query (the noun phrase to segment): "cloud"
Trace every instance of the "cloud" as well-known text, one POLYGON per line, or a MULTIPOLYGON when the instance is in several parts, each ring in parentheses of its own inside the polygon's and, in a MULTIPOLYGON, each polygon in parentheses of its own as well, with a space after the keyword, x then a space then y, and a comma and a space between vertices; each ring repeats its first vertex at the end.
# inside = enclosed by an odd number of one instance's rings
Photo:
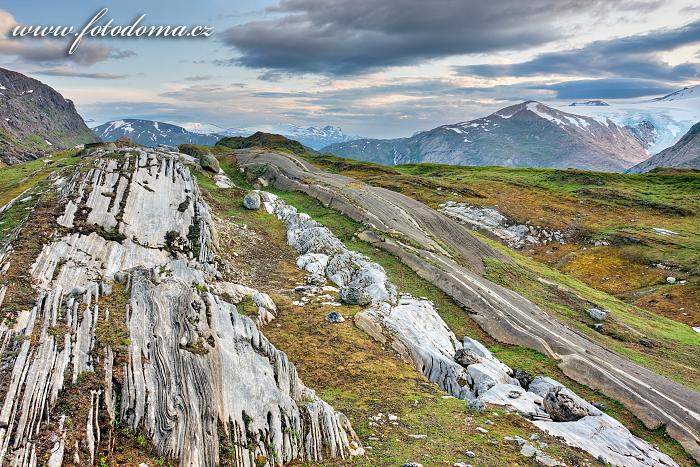
POLYGON ((68 47, 67 43, 56 40, 51 40, 31 38, 11 38, 10 34, 14 26, 18 24, 12 14, 0 9, 0 55, 12 56, 25 63, 48 66, 70 62, 85 66, 89 66, 110 59, 120 59, 135 56, 135 52, 128 50, 117 50, 110 46, 91 44, 81 44, 72 56, 67 54, 68 47))
POLYGON ((538 86, 537 88, 551 90, 556 92, 556 97, 560 99, 589 99, 598 98, 602 99, 631 98, 650 96, 661 95, 677 90, 677 88, 657 81, 637 79, 613 78, 611 79, 600 79, 574 80, 557 83, 549 85, 538 86))
POLYGON ((670 65, 657 57, 658 53, 673 50, 679 47, 700 43, 700 20, 676 29, 657 31, 646 34, 593 42, 582 48, 541 54, 529 61, 511 64, 489 64, 462 66, 454 68, 459 74, 490 78, 512 76, 523 77, 550 74, 577 76, 586 75, 596 77, 608 77, 621 76, 632 78, 677 81, 691 79, 700 76, 700 63, 684 63, 677 65, 670 65))
POLYGON ((76 71, 63 68, 56 68, 54 69, 50 69, 34 71, 31 73, 52 76, 58 76, 73 77, 106 80, 110 80, 123 79, 127 77, 127 75, 121 75, 109 73, 105 73, 97 72, 93 73, 76 71))
POLYGON ((251 22, 231 27, 220 34, 220 39, 240 54, 228 63, 254 68, 294 74, 350 75, 394 66, 415 64, 426 60, 455 55, 483 53, 507 50, 520 50, 544 44, 567 35, 564 22, 557 28, 556 18, 589 12, 600 15, 613 8, 624 9, 640 3, 626 1, 556 0, 508 0, 485 2, 478 0, 437 0, 427 3, 422 0, 295 0, 284 0, 276 7, 267 10, 276 15, 273 19, 251 22))
POLYGON ((195 82, 202 81, 208 81, 214 78, 214 76, 212 75, 192 75, 194 76, 189 76, 184 78, 185 81, 195 82))

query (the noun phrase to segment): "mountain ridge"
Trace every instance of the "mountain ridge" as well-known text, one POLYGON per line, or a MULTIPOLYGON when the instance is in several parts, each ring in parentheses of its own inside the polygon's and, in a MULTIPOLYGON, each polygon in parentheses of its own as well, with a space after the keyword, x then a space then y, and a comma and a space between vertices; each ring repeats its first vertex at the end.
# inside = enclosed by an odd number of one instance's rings
POLYGON ((643 173, 658 167, 681 168, 700 169, 700 122, 694 125, 676 144, 666 149, 629 169, 627 173, 643 173))
POLYGON ((458 165, 499 165, 517 167, 531 167, 576 168, 592 170, 622 171, 642 161, 648 157, 642 144, 630 130, 617 125, 609 119, 602 122, 593 118, 569 113, 548 106, 536 101, 526 101, 499 110, 485 117, 449 125, 443 125, 407 138, 388 140, 366 139, 326 146, 322 151, 346 157, 392 165, 403 163, 430 162, 458 165))
POLYGON ((76 110, 74 104, 51 87, 35 79, 11 70, 0 68, 0 161, 6 164, 13 164, 38 158, 49 152, 69 148, 79 144, 94 142, 96 139, 76 110))

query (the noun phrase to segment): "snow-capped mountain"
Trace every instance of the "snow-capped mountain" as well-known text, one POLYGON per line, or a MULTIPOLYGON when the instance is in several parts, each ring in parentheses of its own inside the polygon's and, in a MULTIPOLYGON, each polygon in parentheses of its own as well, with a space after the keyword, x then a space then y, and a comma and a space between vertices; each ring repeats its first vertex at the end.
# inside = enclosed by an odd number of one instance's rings
POLYGON ((534 101, 528 101, 499 110, 486 117, 436 128, 410 137, 391 140, 375 140, 365 139, 330 145, 321 151, 353 158, 389 164, 397 164, 419 162, 431 162, 460 165, 497 165, 517 167, 536 167, 577 168, 593 170, 622 171, 646 159, 648 155, 636 136, 632 131, 609 120, 604 120, 568 113, 534 101))
POLYGON ((153 147, 159 144, 173 146, 186 143, 208 145, 214 145, 221 137, 238 136, 249 136, 258 131, 280 134, 313 149, 318 149, 331 144, 349 141, 357 138, 344 133, 341 128, 332 126, 316 127, 303 127, 291 124, 281 124, 247 128, 224 128, 213 124, 193 122, 188 122, 180 125, 141 119, 122 119, 108 122, 92 129, 96 135, 106 141, 115 141, 124 135, 140 144, 153 147))
POLYGON ((576 113, 591 117, 603 122, 609 119, 621 126, 625 126, 635 133, 647 149, 649 154, 655 154, 675 144, 690 128, 694 124, 700 120, 700 84, 692 87, 688 87, 665 96, 651 100, 632 102, 613 102, 608 106, 581 106, 576 108, 576 113))
POLYGON ((317 127, 313 126, 307 127, 302 127, 291 124, 282 124, 274 126, 270 130, 271 133, 281 134, 290 139, 296 140, 306 146, 317 150, 334 143, 340 143, 350 141, 358 138, 344 133, 340 127, 331 126, 317 127))
POLYGON ((192 144, 213 145, 221 138, 215 135, 209 135, 191 132, 180 126, 155 121, 138 119, 113 120, 92 129, 95 134, 104 141, 115 141, 122 137, 126 137, 145 146, 154 147, 160 144, 175 146, 188 143, 192 144))
POLYGON ((695 86, 685 87, 682 89, 661 97, 653 99, 655 101, 669 101, 682 100, 692 98, 700 98, 700 85, 693 85, 695 86))

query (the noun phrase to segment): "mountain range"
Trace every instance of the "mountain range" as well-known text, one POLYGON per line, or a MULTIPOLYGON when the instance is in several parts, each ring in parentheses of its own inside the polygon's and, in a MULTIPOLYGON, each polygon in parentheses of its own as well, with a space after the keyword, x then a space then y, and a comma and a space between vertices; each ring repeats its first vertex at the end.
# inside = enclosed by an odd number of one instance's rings
POLYGON ((34 159, 47 153, 85 143, 97 141, 77 111, 72 101, 66 99, 55 90, 37 80, 7 69, 0 68, 0 161, 6 165, 34 159))
POLYGON ((270 126, 264 126, 259 129, 251 128, 225 128, 210 124, 194 122, 186 123, 181 126, 169 123, 140 119, 124 119, 111 121, 93 128, 93 132, 101 139, 105 141, 115 141, 122 137, 127 137, 140 144, 151 147, 161 144, 171 146, 186 144, 214 145, 220 139, 224 137, 243 136, 250 136, 260 130, 270 133, 279 134, 299 142, 305 146, 316 150, 331 144, 348 141, 358 138, 344 133, 341 128, 328 125, 323 127, 302 127, 291 124, 281 124, 270 126))
POLYGON ((622 171, 646 159, 648 155, 642 143, 631 130, 608 119, 602 120, 565 112, 534 101, 529 101, 504 108, 486 117, 450 125, 445 125, 409 137, 390 140, 365 139, 326 146, 322 151, 345 157, 391 165, 408 163, 429 162, 459 165, 499 165, 517 167, 546 167, 565 168, 572 167, 591 170, 622 171))

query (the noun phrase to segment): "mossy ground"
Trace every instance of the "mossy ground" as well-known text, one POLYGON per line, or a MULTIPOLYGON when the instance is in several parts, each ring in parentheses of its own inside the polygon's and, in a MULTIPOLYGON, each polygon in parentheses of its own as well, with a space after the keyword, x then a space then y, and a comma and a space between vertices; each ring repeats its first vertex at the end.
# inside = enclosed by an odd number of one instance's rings
POLYGON ((465 167, 430 164, 416 164, 388 167, 329 156, 307 156, 308 160, 325 169, 359 179, 371 185, 384 187, 413 197, 435 208, 446 201, 465 202, 472 205, 496 208, 511 220, 563 231, 570 235, 568 245, 549 245, 526 249, 522 253, 561 270, 591 286, 630 301, 691 326, 700 326, 700 232, 697 227, 700 223, 700 173, 686 172, 633 175, 549 169, 518 169, 498 167, 465 167), (649 300, 641 300, 645 295, 654 293, 652 286, 663 286, 668 275, 689 280, 685 287, 677 289, 660 300, 651 296, 649 300), (653 228, 672 230, 675 234, 663 235, 653 228), (594 241, 606 241, 610 246, 594 246, 594 241), (656 267, 660 263, 669 269, 656 267))
MULTIPOLYGON (((448 398, 425 378, 354 326, 350 320, 336 326, 326 323, 323 316, 331 310, 314 304, 300 308, 290 304, 295 298, 290 288, 303 281, 303 275, 294 265, 295 254, 286 245, 286 233, 283 225, 272 216, 260 211, 248 211, 240 206, 244 190, 218 190, 211 180, 201 174, 199 182, 216 214, 237 224, 245 224, 265 240, 261 243, 276 245, 275 254, 266 256, 277 258, 270 268, 283 273, 269 280, 259 277, 255 287, 272 294, 279 308, 278 318, 264 328, 266 336, 289 355, 306 384, 317 390, 322 397, 347 414, 364 443, 372 447, 366 460, 367 465, 398 465, 409 460, 421 462, 425 465, 449 465, 458 460, 477 465, 529 465, 529 461, 522 458, 515 448, 502 441, 504 436, 520 435, 525 437, 538 431, 523 418, 490 408, 484 415, 470 412, 461 401, 448 398), (369 417, 381 412, 397 414, 400 424, 370 425, 369 417), (490 430, 487 436, 480 436, 473 430, 478 425, 490 430), (463 455, 466 450, 478 452, 478 458, 470 460, 463 455), (416 439, 410 435, 427 435, 427 439, 416 439)), ((619 419, 636 434, 659 446, 683 465, 694 465, 682 448, 661 430, 649 430, 620 404, 567 378, 557 367, 557 362, 533 351, 497 343, 482 331, 450 297, 418 276, 395 258, 354 237, 364 227, 303 194, 270 190, 328 227, 350 248, 364 253, 384 267, 392 280, 400 289, 433 300, 441 316, 458 336, 468 335, 486 343, 502 361, 515 368, 524 368, 534 373, 552 376, 588 399, 606 405, 609 414, 619 419)), ((587 462, 588 456, 552 441, 550 447, 553 455, 567 459, 568 466, 587 462)), ((220 161, 225 171, 239 186, 249 188, 236 169, 234 158, 225 158, 220 161)), ((343 307, 341 313, 348 317, 360 310, 356 307, 343 307)), ((238 245, 237 258, 247 256, 244 245, 238 245)))

